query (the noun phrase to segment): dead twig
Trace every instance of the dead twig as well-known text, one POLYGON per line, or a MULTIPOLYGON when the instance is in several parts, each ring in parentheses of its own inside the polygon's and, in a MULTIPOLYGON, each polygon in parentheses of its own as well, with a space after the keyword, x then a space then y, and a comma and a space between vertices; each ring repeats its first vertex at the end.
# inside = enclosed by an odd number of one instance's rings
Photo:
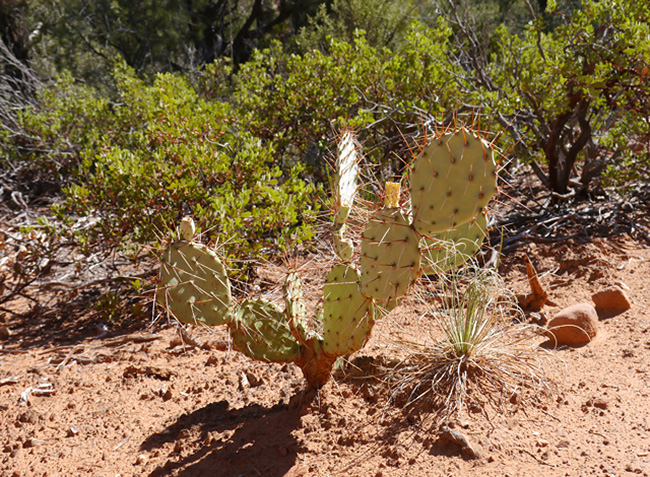
POLYGON ((117 338, 108 339, 100 345, 93 347, 95 349, 103 347, 114 347, 123 345, 129 343, 141 343, 154 341, 162 338, 162 335, 156 334, 148 334, 146 335, 130 335, 115 337, 117 338))
POLYGON ((15 384, 19 383, 20 379, 24 376, 25 376, 25 373, 22 374, 1 379, 0 380, 0 385, 15 384))
POLYGON ((556 305, 549 298, 549 294, 545 291, 540 282, 537 273, 528 256, 526 256, 526 268, 527 276, 531 290, 531 293, 523 295, 517 295, 517 299, 521 308, 525 310, 538 311, 546 304, 553 306, 556 305))
POLYGON ((73 347, 72 347, 63 360, 63 361, 56 366, 55 372, 57 373, 63 368, 64 368, 78 349, 84 345, 77 345, 73 347))

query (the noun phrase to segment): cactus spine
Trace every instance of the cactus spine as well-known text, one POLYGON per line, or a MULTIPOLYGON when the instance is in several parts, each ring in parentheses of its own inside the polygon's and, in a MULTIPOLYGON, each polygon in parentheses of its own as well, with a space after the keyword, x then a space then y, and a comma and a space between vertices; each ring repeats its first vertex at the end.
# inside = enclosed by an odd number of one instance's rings
POLYGON ((329 379, 331 368, 337 357, 349 354, 363 347, 369 337, 380 308, 391 310, 422 272, 429 273, 444 271, 461 264, 478 249, 485 235, 487 224, 483 209, 496 191, 496 169, 489 144, 464 129, 440 137, 434 143, 423 148, 414 165, 411 180, 411 209, 407 212, 400 207, 400 185, 389 182, 386 187, 384 207, 374 212, 366 225, 361 238, 359 272, 352 263, 354 252, 353 243, 344 236, 357 189, 358 162, 354 136, 350 133, 344 134, 340 143, 335 180, 333 231, 335 248, 341 262, 333 266, 328 275, 323 289, 321 322, 323 335, 308 332, 300 279, 295 272, 288 273, 284 285, 285 311, 265 300, 246 300, 234 306, 224 268, 216 255, 204 245, 193 242, 194 226, 190 218, 180 224, 181 240, 171 244, 163 256, 157 300, 176 318, 185 323, 225 324, 229 327, 234 348, 254 359, 277 362, 293 362, 301 368, 310 387, 320 387, 329 379))

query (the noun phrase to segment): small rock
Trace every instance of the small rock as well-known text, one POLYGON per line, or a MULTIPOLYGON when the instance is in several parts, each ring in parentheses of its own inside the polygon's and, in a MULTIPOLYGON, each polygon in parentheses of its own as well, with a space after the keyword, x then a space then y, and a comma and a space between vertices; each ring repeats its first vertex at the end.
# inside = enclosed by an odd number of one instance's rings
POLYGON ((622 313, 631 308, 631 304, 627 294, 620 286, 612 286, 593 295, 592 299, 599 314, 614 315, 622 313))
POLYGON ((19 415, 18 417, 18 421, 22 423, 35 424, 39 422, 42 418, 40 414, 33 410, 27 410, 19 415))
POLYGON ((478 459, 482 459, 482 454, 479 448, 471 442, 466 435, 446 425, 442 425, 439 430, 439 437, 441 442, 446 443, 452 443, 459 446, 463 457, 469 460, 478 459))
POLYGON ((598 316, 594 307, 588 303, 582 303, 570 306, 560 311, 549 321, 548 326, 547 336, 558 345, 581 346, 588 344, 597 334, 598 322, 598 316))
POLYGON ((260 378, 255 374, 248 370, 247 371, 246 369, 245 374, 251 387, 257 387, 263 384, 264 382, 262 378, 260 378))
POLYGON ((566 439, 561 439, 563 440, 558 441, 557 446, 559 448, 569 448, 570 446, 570 441, 566 439))
POLYGON ((599 397, 594 399, 593 398, 593 403, 592 403, 594 407, 604 410, 608 409, 609 405, 609 401, 605 398, 603 397, 599 397))
POLYGON ((73 437, 79 434, 79 430, 78 429, 74 427, 69 427, 66 433, 68 437, 73 437))
POLYGON ((6 340, 10 337, 11 333, 9 329, 5 326, 0 326, 0 340, 6 340))
POLYGON ((146 455, 144 454, 139 454, 136 459, 136 465, 142 465, 146 463, 148 459, 146 455))
POLYGON ((239 389, 242 390, 250 387, 251 385, 248 379, 248 378, 244 372, 242 372, 239 377, 239 389))
POLYGON ((24 448, 30 448, 35 447, 44 443, 44 441, 42 440, 31 437, 27 439, 26 440, 23 445, 24 448))
POLYGON ((172 349, 183 344, 183 342, 180 336, 178 335, 174 335, 170 340, 168 348, 171 349, 172 349))
POLYGON ((545 326, 548 322, 548 318, 545 313, 540 311, 541 312, 530 312, 529 317, 530 315, 530 321, 534 324, 538 325, 539 326, 545 326))
POLYGON ((299 464, 296 464, 290 468, 284 475, 284 477, 306 477, 311 474, 309 474, 309 469, 303 465, 299 464))

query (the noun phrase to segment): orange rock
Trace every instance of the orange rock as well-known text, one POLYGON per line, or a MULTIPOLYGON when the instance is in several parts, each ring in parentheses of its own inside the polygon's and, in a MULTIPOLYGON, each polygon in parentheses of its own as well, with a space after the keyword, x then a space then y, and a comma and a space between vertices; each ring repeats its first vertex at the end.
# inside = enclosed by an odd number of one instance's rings
POLYGON ((592 299, 599 314, 600 313, 610 315, 614 315, 622 313, 631 308, 631 304, 629 298, 624 290, 618 286, 612 286, 593 295, 592 299))
POLYGON ((574 347, 581 346, 589 343, 597 334, 598 322, 598 317, 595 307, 588 303, 582 303, 570 306, 560 311, 549 321, 546 333, 548 337, 559 345, 566 345, 574 347))

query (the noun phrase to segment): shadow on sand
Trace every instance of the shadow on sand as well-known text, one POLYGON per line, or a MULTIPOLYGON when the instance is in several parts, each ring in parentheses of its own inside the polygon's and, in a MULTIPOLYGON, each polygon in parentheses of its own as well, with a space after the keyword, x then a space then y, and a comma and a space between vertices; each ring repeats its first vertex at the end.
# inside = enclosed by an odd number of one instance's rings
POLYGON ((278 405, 268 408, 252 403, 240 409, 230 409, 227 401, 221 401, 207 405, 188 414, 182 415, 171 425, 162 431, 147 438, 141 445, 141 450, 152 452, 163 447, 167 443, 173 442, 174 446, 169 454, 167 462, 153 471, 150 476, 174 475, 179 476, 261 476, 278 477, 283 476, 296 464, 297 443, 291 432, 300 427, 300 409, 290 409, 283 405, 278 405))

